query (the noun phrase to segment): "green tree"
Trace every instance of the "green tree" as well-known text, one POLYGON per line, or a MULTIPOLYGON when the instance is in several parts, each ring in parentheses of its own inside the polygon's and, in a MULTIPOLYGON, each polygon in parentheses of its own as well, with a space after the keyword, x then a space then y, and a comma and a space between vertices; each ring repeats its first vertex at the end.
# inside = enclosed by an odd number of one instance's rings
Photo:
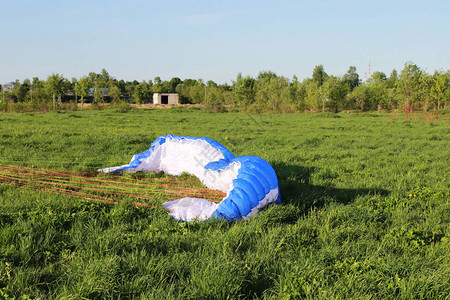
POLYGON ((386 99, 387 100, 386 94, 387 90, 386 83, 387 78, 384 72, 373 72, 372 77, 367 80, 367 87, 368 97, 365 102, 366 109, 376 109, 380 107, 387 107, 386 99))
POLYGON ((386 73, 377 71, 372 74, 371 78, 368 79, 368 82, 376 82, 380 83, 381 82, 385 82, 387 80, 386 73))
POLYGON ((53 108, 57 107, 56 106, 56 97, 58 97, 58 101, 59 105, 61 102, 61 98, 64 93, 66 90, 67 85, 65 83, 65 78, 61 75, 53 73, 53 74, 48 77, 46 83, 46 88, 48 92, 52 95, 53 103, 53 108))
POLYGON ((255 101, 251 111, 260 112, 268 111, 277 112, 292 112, 296 110, 294 100, 294 90, 290 85, 288 79, 282 76, 278 76, 274 73, 269 71, 264 71, 259 74, 256 80, 255 91, 255 101))
POLYGON ((183 82, 184 85, 189 86, 195 86, 197 84, 197 80, 193 79, 185 79, 183 82))
POLYGON ((163 92, 163 83, 160 77, 155 77, 153 82, 154 82, 153 86, 152 87, 152 92, 155 93, 159 93, 163 92))
POLYGON ((178 85, 177 85, 176 89, 176 93, 180 94, 179 95, 180 101, 181 104, 192 103, 189 98, 188 95, 187 90, 187 86, 183 83, 178 85))
POLYGON ((181 103, 205 103, 205 86, 200 78, 199 80, 187 79, 181 84, 177 86, 176 90, 180 95, 180 99, 181 103))
POLYGON ((75 101, 75 103, 78 103, 78 92, 76 87, 78 82, 79 81, 75 78, 72 78, 71 81, 71 87, 74 93, 75 101))
POLYGON ((255 101, 255 86, 256 82, 255 79, 249 76, 243 77, 241 73, 239 73, 235 82, 234 80, 232 89, 235 99, 236 103, 240 105, 242 110, 246 110, 249 105, 255 101))
POLYGON ((306 92, 305 84, 302 84, 294 74, 293 79, 293 80, 291 85, 293 90, 293 95, 294 101, 296 104, 298 110, 303 111, 306 109, 306 101, 305 101, 307 93, 306 92))
POLYGON ((133 92, 133 96, 135 103, 140 104, 144 103, 146 98, 147 100, 149 97, 149 89, 147 83, 144 81, 136 86, 135 87, 133 92))
POLYGON ((348 83, 342 78, 336 77, 331 75, 324 84, 324 93, 327 100, 327 105, 330 109, 336 113, 343 109, 345 105, 346 96, 350 89, 348 83))
POLYGON ((12 90, 12 94, 18 102, 24 102, 27 100, 29 91, 30 93, 30 88, 31 84, 29 79, 25 79, 23 83, 17 82, 16 86, 15 84, 12 90))
POLYGON ((368 89, 365 85, 362 85, 355 87, 350 93, 346 95, 347 105, 348 107, 353 108, 353 109, 358 108, 362 111, 363 111, 367 108, 366 103, 368 99, 368 89))
POLYGON ((120 80, 116 82, 115 81, 115 85, 120 89, 120 93, 123 95, 127 95, 127 85, 125 81, 124 80, 120 80))
POLYGON ((305 79, 302 83, 303 88, 304 86, 305 92, 305 109, 308 110, 315 111, 319 111, 320 107, 324 112, 325 108, 325 99, 323 93, 323 86, 320 86, 315 82, 311 79, 305 79))
POLYGON ((167 91, 171 93, 175 93, 176 92, 176 88, 178 85, 183 83, 183 82, 180 78, 176 77, 173 77, 168 83, 169 90, 167 91))
POLYGON ((94 72, 89 72, 88 76, 90 83, 91 81, 92 86, 98 85, 98 83, 100 79, 100 74, 98 74, 94 72))
POLYGON ((199 101, 202 102, 205 106, 207 99, 207 89, 206 85, 203 80, 204 79, 198 79, 197 82, 198 82, 196 86, 197 87, 196 92, 197 90, 197 95, 198 99, 203 99, 199 101), (201 92, 202 90, 203 92, 203 93, 201 92), (200 96, 201 95, 203 96, 200 96))
POLYGON ((124 95, 129 96, 127 97, 132 97, 132 94, 135 86, 134 84, 134 80, 133 82, 127 81, 125 83, 125 88, 124 95))
POLYGON ((40 81, 38 77, 34 77, 31 83, 31 87, 29 95, 30 95, 30 100, 36 107, 40 107, 45 108, 46 104, 50 99, 48 94, 46 91, 45 86, 45 82, 41 80, 40 81))
POLYGON ((398 86, 403 98, 404 102, 405 109, 411 111, 414 105, 418 105, 419 103, 420 96, 419 92, 420 88, 420 78, 422 72, 419 67, 411 62, 405 64, 404 68, 401 72, 399 78, 398 86))
POLYGON ((98 77, 98 86, 101 88, 107 88, 111 86, 114 80, 107 71, 106 69, 102 69, 101 72, 98 77))
POLYGON ((218 86, 218 84, 211 80, 210 80, 206 82, 206 87, 209 88, 217 88, 218 86))
POLYGON ((104 95, 101 87, 95 86, 94 89, 93 98, 94 96, 94 102, 95 104, 99 104, 103 103, 103 99, 104 95))
POLYGON ((357 72, 356 71, 356 67, 354 66, 350 66, 348 71, 347 72, 344 76, 344 80, 345 78, 348 82, 350 86, 351 91, 358 86, 359 86, 360 82, 359 76, 357 72))
POLYGON ((91 72, 87 75, 92 84, 92 86, 96 86, 103 89, 105 88, 109 88, 113 83, 114 82, 114 78, 110 76, 106 69, 102 69, 100 73, 91 72))
POLYGON ((91 85, 91 81, 90 81, 89 77, 85 76, 78 80, 75 85, 75 90, 77 94, 81 97, 81 109, 83 109, 84 102, 84 98, 88 96, 89 94, 89 89, 91 85))
POLYGON ((446 76, 446 74, 441 71, 440 72, 436 71, 435 72, 432 78, 431 93, 431 95, 436 102, 437 106, 437 109, 440 110, 440 108, 441 102, 447 92, 448 91, 450 82, 448 76, 446 76))
POLYGON ((324 83, 325 81, 328 77, 327 73, 324 70, 324 66, 322 65, 316 65, 313 71, 312 79, 320 88, 324 83))
POLYGON ((120 89, 116 85, 112 85, 111 89, 110 87, 109 96, 111 97, 112 101, 112 102, 116 104, 120 102, 120 97, 121 93, 120 89))
POLYGON ((423 71, 420 75, 419 82, 420 85, 418 89, 418 94, 419 100, 425 112, 426 111, 428 110, 428 106, 432 101, 433 103, 433 98, 431 92, 433 83, 433 79, 432 76, 424 72, 423 71))
POLYGON ((258 81, 263 80, 268 80, 273 79, 277 77, 277 74, 271 71, 261 71, 258 75, 256 80, 258 81))
POLYGON ((386 81, 388 89, 389 88, 395 88, 397 84, 398 80, 398 74, 396 70, 394 68, 389 77, 386 81))

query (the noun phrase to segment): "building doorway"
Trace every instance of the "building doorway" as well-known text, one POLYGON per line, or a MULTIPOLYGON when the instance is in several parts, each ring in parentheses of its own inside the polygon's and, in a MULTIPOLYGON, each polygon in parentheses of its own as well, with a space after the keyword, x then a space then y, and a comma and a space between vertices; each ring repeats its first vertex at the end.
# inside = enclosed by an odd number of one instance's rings
POLYGON ((168 104, 168 97, 170 96, 166 95, 161 95, 161 104, 168 104))

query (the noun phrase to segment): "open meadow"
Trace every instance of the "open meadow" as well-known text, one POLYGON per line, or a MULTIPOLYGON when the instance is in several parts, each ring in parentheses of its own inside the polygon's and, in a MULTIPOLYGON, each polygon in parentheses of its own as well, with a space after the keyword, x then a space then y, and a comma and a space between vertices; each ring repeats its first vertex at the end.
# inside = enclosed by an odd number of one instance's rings
MULTIPOLYGON (((5 164, 75 172, 93 172, 99 168, 121 165, 129 162, 133 154, 145 151, 158 136, 167 134, 209 137, 224 145, 235 155, 256 155, 268 161, 275 169, 280 184, 282 205, 272 206, 248 221, 231 222, 214 220, 198 223, 176 222, 163 209, 132 205, 133 197, 123 197, 124 203, 112 204, 83 199, 75 194, 58 194, 12 186, 0 181, 0 299, 109 299, 228 299, 249 298, 284 299, 447 299, 450 294, 450 134, 449 113, 433 114, 411 113, 408 121, 401 112, 385 113, 252 114, 207 112, 197 107, 175 107, 170 109, 95 110, 22 113, 0 113, 0 166, 5 164)), ((167 199, 158 194, 148 203, 157 206, 167 199)), ((160 174, 140 175, 140 180, 168 177, 160 174)), ((135 180, 134 176, 122 175, 120 181, 135 180)), ((181 179, 193 180, 184 174, 181 179)))

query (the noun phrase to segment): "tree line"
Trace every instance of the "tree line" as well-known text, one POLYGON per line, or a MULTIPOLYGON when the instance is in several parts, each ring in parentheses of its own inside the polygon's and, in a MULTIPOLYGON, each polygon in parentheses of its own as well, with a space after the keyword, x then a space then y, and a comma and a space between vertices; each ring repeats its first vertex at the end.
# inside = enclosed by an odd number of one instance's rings
POLYGON ((312 76, 301 81, 295 76, 290 79, 270 71, 262 71, 255 77, 238 75, 231 85, 217 83, 200 79, 181 79, 177 77, 164 81, 159 77, 143 82, 118 80, 113 77, 104 69, 99 73, 92 72, 85 76, 69 80, 60 74, 51 74, 45 81, 35 77, 31 80, 16 81, 11 91, 3 91, 1 100, 3 107, 9 103, 20 103, 29 104, 36 108, 43 107, 59 108, 63 102, 81 103, 90 102, 97 106, 107 102, 114 104, 127 103, 151 103, 153 93, 179 93, 181 103, 202 104, 206 107, 221 111, 226 106, 233 106, 242 111, 257 113, 270 112, 282 113, 330 111, 337 112, 344 110, 359 110, 363 111, 384 109, 389 110, 401 109, 409 111, 447 108, 450 103, 450 71, 439 70, 430 75, 412 62, 407 62, 399 74, 395 69, 389 76, 382 72, 376 71, 363 83, 354 66, 350 66, 347 72, 341 76, 330 75, 326 73, 323 65, 318 65, 313 69, 312 76))

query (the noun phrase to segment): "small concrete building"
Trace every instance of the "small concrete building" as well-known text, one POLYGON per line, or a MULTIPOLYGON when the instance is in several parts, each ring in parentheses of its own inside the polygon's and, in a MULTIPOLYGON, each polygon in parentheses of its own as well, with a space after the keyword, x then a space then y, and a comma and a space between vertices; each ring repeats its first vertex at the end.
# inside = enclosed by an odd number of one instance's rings
POLYGON ((177 93, 154 93, 153 96, 153 104, 179 104, 179 94, 177 93))

